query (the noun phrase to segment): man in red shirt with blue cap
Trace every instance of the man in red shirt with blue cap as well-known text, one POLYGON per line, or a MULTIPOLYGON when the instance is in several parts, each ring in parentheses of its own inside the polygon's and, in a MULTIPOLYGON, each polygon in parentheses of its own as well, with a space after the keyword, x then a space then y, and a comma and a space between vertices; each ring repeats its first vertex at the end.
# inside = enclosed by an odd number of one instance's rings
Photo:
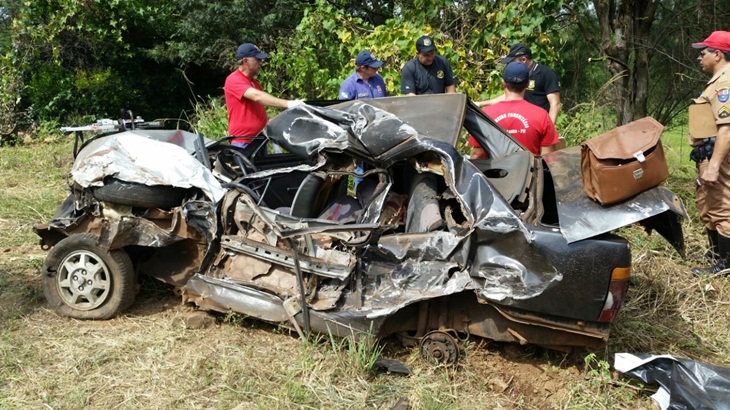
POLYGON ((263 60, 270 56, 262 51, 255 45, 250 43, 244 43, 239 46, 236 55, 239 65, 238 69, 230 74, 226 79, 224 87, 225 99, 228 112, 228 134, 233 137, 231 144, 245 148, 264 128, 268 122, 265 106, 277 107, 286 109, 303 104, 302 100, 285 100, 274 96, 262 90, 261 85, 255 78, 261 67, 263 60))
MULTIPOLYGON (((483 108, 484 112, 526 148, 536 155, 541 155, 555 150, 555 146, 559 141, 555 127, 548 113, 539 107, 525 100, 525 92, 529 82, 530 75, 529 68, 521 62, 511 62, 506 66, 503 76, 502 84, 504 91, 504 100, 495 104, 483 108)), ((486 158, 486 152, 472 136, 468 142, 472 146, 471 159, 486 158)))

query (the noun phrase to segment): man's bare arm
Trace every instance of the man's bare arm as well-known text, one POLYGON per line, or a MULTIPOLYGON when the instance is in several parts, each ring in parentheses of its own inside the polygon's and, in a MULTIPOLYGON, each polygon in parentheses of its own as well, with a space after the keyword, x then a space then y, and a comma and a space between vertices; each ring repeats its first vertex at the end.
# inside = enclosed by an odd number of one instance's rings
POLYGON ((244 93, 244 97, 264 105, 284 109, 288 108, 288 101, 274 96, 266 92, 251 87, 247 89, 244 93))
POLYGON ((550 106, 549 111, 549 115, 554 125, 555 124, 561 107, 560 96, 560 92, 554 92, 556 93, 547 94, 547 98, 550 106))
POLYGON ((476 105, 480 107, 490 106, 505 100, 505 96, 506 95, 502 94, 498 96, 491 99, 477 102, 475 102, 476 105))
POLYGON ((478 159, 485 158, 486 156, 486 152, 483 148, 479 147, 472 147, 472 149, 470 155, 470 159, 478 159))
POLYGON ((550 152, 552 152, 556 150, 557 148, 557 144, 553 144, 555 145, 545 146, 541 146, 540 149, 540 155, 544 155, 550 152))

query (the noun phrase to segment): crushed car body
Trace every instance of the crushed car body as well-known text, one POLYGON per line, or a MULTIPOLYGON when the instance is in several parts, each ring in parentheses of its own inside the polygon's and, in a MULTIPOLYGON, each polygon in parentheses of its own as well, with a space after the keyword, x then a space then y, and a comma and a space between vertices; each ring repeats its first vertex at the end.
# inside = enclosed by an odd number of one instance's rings
POLYGON ((45 296, 61 315, 97 319, 115 316, 133 302, 133 295, 112 299, 117 274, 114 267, 150 275, 172 285, 185 302, 219 312, 233 311, 290 327, 303 335, 316 332, 345 336, 371 331, 379 337, 395 335, 408 344, 419 344, 423 357, 441 362, 454 362, 459 356, 458 341, 470 336, 558 348, 603 345, 625 295, 632 264, 628 241, 610 232, 636 222, 663 235, 681 254, 684 246, 679 218, 686 215, 678 197, 663 187, 653 188, 614 206, 602 206, 586 197, 581 187, 579 146, 537 157, 530 153, 461 94, 350 101, 324 107, 309 105, 289 109, 272 119, 266 129, 267 140, 282 146, 284 154, 267 153, 262 140, 242 149, 177 130, 149 137, 120 133, 98 137, 81 148, 72 172, 71 195, 49 223, 36 226, 44 247, 51 248, 42 271, 45 296), (490 159, 469 161, 454 148, 468 131, 488 152, 490 159), (123 170, 112 168, 111 163, 96 167, 86 159, 110 154, 131 156, 123 170), (142 156, 122 147, 132 140, 148 152, 155 152, 160 166, 140 163, 142 156), (83 279, 100 284, 93 292, 78 289, 83 279), (126 191, 149 201, 128 203, 126 191), (157 146, 170 138, 175 154, 157 146), (185 155, 197 165, 183 164, 185 155))

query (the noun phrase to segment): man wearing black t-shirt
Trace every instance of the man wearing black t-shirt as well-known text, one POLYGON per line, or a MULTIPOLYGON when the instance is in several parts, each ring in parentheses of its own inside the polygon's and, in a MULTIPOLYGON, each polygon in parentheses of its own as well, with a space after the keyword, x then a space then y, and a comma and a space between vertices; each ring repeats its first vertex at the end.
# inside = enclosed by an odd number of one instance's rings
POLYGON ((435 54, 435 46, 432 38, 428 36, 422 36, 416 41, 417 56, 410 60, 403 66, 401 74, 401 93, 407 95, 415 95, 445 93, 456 93, 455 86, 456 80, 448 60, 441 56, 435 54))
MULTIPOLYGON (((525 100, 546 110, 554 124, 557 119, 560 109, 560 92, 558 76, 551 68, 533 61, 530 48, 523 44, 516 44, 511 47, 507 56, 501 59, 501 63, 506 64, 514 61, 521 62, 527 65, 530 70, 530 82, 525 95, 525 100)), ((480 106, 488 106, 504 100, 504 94, 489 100, 476 103, 480 106)))

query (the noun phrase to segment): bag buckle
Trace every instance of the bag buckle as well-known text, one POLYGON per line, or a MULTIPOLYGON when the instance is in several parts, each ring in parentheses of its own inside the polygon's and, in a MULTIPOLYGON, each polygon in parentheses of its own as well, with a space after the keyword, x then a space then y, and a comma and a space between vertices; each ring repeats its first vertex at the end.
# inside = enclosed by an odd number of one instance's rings
POLYGON ((643 151, 638 151, 632 155, 635 158, 641 163, 645 162, 646 159, 644 155, 643 151))

